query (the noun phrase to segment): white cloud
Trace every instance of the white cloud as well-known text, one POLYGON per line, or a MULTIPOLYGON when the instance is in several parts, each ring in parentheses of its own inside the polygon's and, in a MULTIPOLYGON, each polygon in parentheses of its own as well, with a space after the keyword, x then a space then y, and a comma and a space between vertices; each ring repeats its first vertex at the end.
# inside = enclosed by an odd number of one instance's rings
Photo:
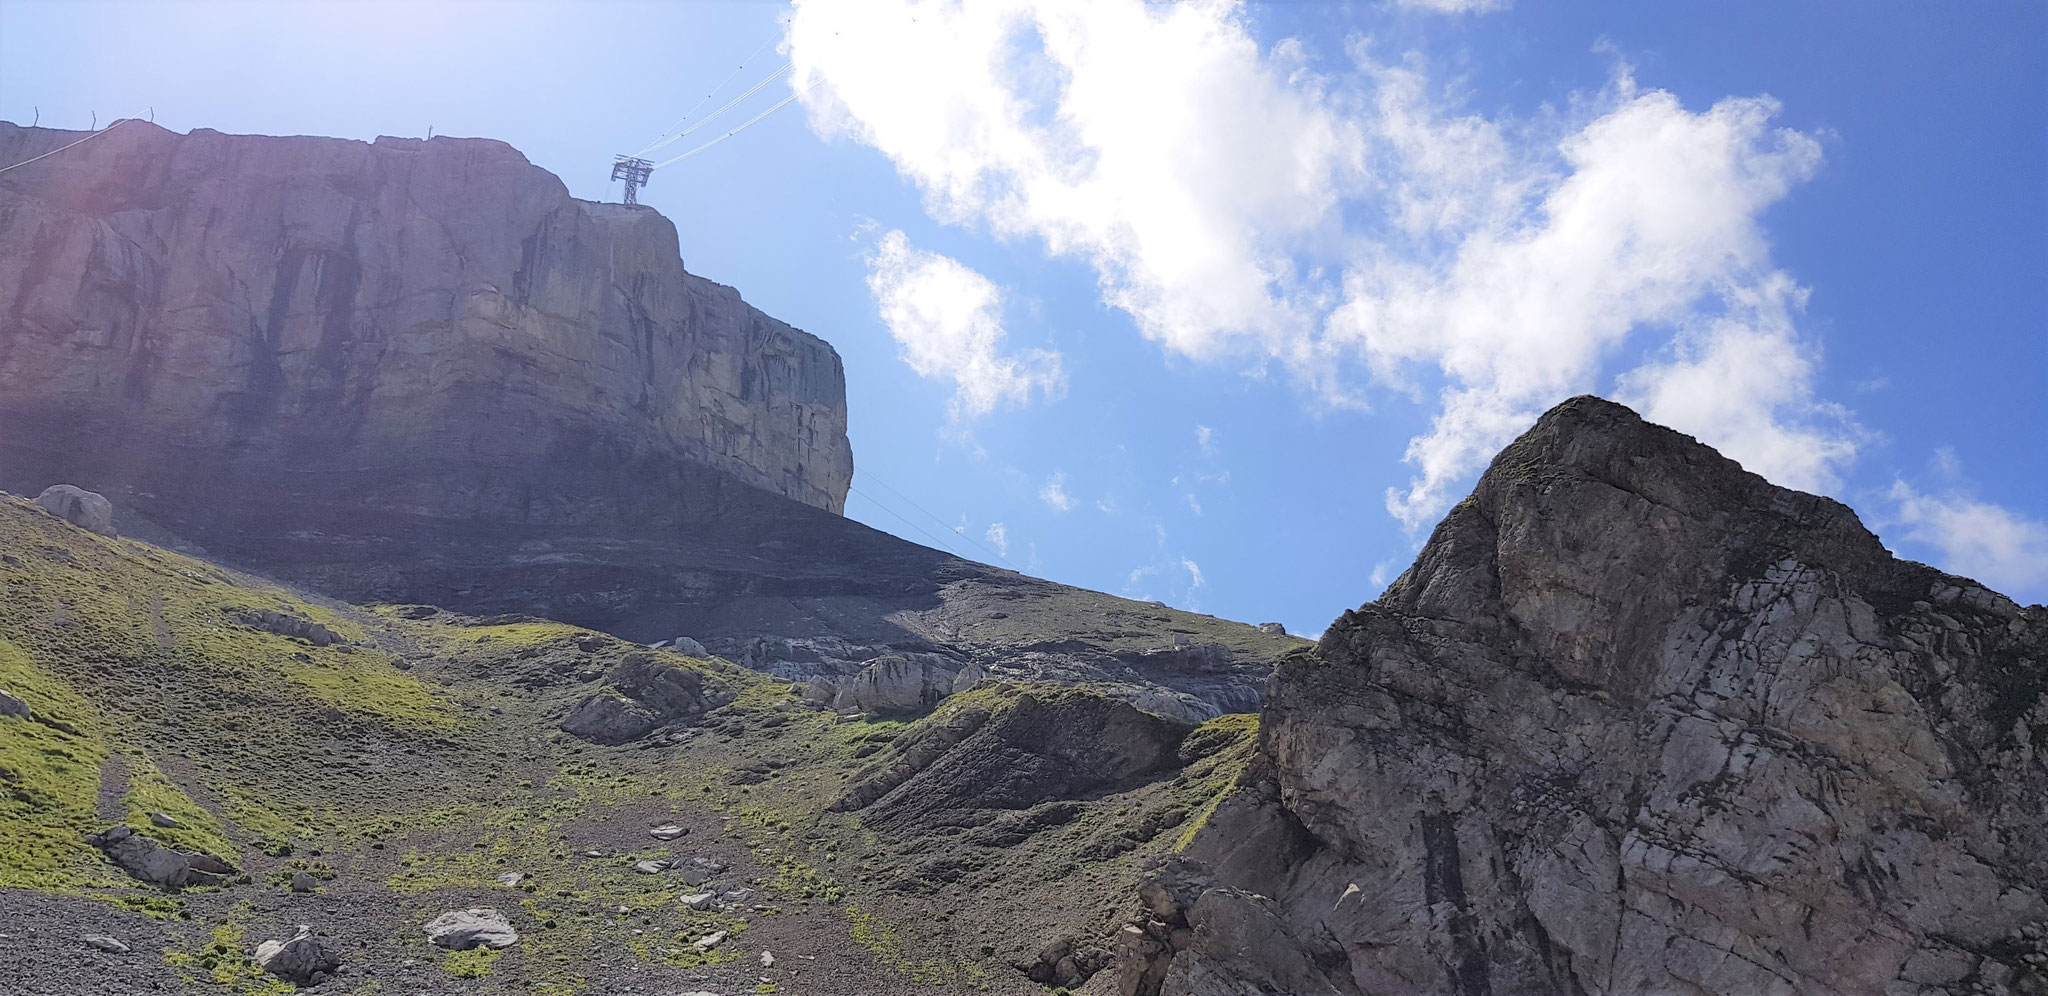
POLYGON ((1204 509, 1199 500, 1193 493, 1185 493, 1183 496, 1185 502, 1196 516, 1202 516, 1204 513, 1204 509))
POLYGON ((882 320, 901 347, 902 358, 920 376, 954 382, 953 413, 956 418, 983 415, 1003 404, 1028 404, 1034 392, 1052 398, 1064 391, 1065 379, 1059 353, 1040 349, 1005 355, 1000 292, 986 277, 951 258, 912 247, 902 231, 890 231, 880 238, 868 256, 869 284, 882 320))
POLYGON ((1181 559, 1181 565, 1190 577, 1190 589, 1198 589, 1205 586, 1205 579, 1199 564, 1184 556, 1181 559))
POLYGON ((994 545, 999 555, 1007 557, 1009 550, 1009 541, 1004 523, 997 522, 990 524, 985 533, 985 538, 994 545))
POLYGON ((1047 505, 1060 512, 1069 511, 1073 506, 1074 502, 1064 489, 1065 476, 1064 472, 1055 472, 1038 494, 1047 505))
POLYGON ((1481 13, 1505 9, 1509 6, 1509 0, 1395 0, 1399 6, 1448 14, 1481 13))
MULTIPOLYGON (((2040 601, 2048 594, 2048 525, 1956 489, 1937 494, 1925 493, 1902 480, 1896 480, 1888 495, 1896 505, 1887 527, 1896 524, 1903 539, 1934 551, 1933 564, 1947 572, 1967 576, 2024 601, 2040 601)), ((1957 467, 1952 453, 1937 457, 1937 464, 1948 470, 1957 467)))
MULTIPOLYGON (((1434 519, 1490 456, 1550 405, 1580 391, 1609 389, 1784 484, 1824 491, 1836 485, 1862 437, 1848 413, 1814 396, 1815 349, 1796 326, 1806 291, 1773 264, 1761 216, 1820 167, 1817 139, 1776 125, 1777 104, 1768 97, 1728 97, 1696 111, 1666 91, 1640 91, 1624 66, 1610 87, 1529 119, 1489 118, 1445 101, 1419 55, 1387 64, 1358 44, 1343 75, 1312 72, 1299 45, 1286 40, 1262 52, 1234 2, 907 0, 857 5, 800 0, 790 24, 789 47, 815 128, 874 146, 922 191, 935 218, 1006 238, 1027 238, 1094 267, 1103 298, 1170 351, 1200 360, 1231 356, 1286 368, 1325 404, 1358 406, 1368 383, 1438 405, 1431 426, 1408 447, 1414 480, 1388 494, 1388 509, 1414 529, 1434 519), (1610 369, 1630 353, 1656 357, 1633 370, 1610 369)), ((1493 3, 1436 0, 1434 8, 1479 10, 1493 3)))
POLYGON ((1197 424, 1195 432, 1199 449, 1204 456, 1214 457, 1218 452, 1214 442, 1214 432, 1211 427, 1197 424))

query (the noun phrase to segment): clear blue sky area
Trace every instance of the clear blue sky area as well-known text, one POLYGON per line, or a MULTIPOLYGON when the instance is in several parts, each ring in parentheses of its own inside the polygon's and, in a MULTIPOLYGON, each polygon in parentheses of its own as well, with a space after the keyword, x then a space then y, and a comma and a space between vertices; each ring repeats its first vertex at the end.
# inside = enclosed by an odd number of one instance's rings
MULTIPOLYGON (((1798 397, 1775 410, 1832 449, 1820 480, 1902 554, 1975 575, 2029 603, 2048 599, 2048 179, 2048 6, 2032 0, 1926 2, 1533 3, 1451 13, 1389 3, 1099 6, 1137 19, 1087 29, 1135 52, 1171 22, 1243 33, 1252 48, 1219 47, 1377 149, 1341 180, 1316 221, 1279 239, 1261 198, 1225 196, 1204 206, 1272 240, 1300 326, 1261 335, 1225 327, 1226 349, 1141 329, 1143 311, 1116 296, 1131 274, 1057 240, 1045 211, 1018 222, 1000 203, 947 212, 918 170, 940 159, 885 135, 889 121, 920 120, 903 98, 858 98, 855 82, 895 70, 945 92, 949 65, 907 26, 881 43, 783 42, 787 23, 825 13, 770 3, 206 3, 9 0, 0 4, 0 119, 70 128, 151 109, 159 125, 243 133, 497 137, 588 198, 617 200, 610 158, 645 146, 767 44, 706 106, 713 109, 795 56, 800 68, 663 154, 687 150, 818 79, 822 87, 713 149, 658 172, 641 197, 676 222, 687 266, 835 345, 845 359, 857 473, 848 515, 919 542, 933 543, 1065 582, 1313 634, 1403 570, 1428 532, 1390 513, 1388 489, 1405 494, 1422 471, 1403 457, 1470 375, 1445 331, 1507 278, 1451 289, 1446 261, 1557 223, 1565 202, 1546 199, 1584 173, 1583 208, 1664 178, 1597 127, 1650 92, 1676 98, 1634 142, 1707 121, 1723 99, 1770 96, 1778 107, 1746 146, 1709 129, 1701 140, 1741 149, 1734 181, 1760 194, 1736 227, 1718 226, 1706 196, 1649 197, 1647 235, 1666 221, 1720 234, 1740 259, 1686 278, 1704 295, 1650 308, 1582 369, 1505 401, 1517 413, 1563 389, 1617 393, 1637 369, 1702 350, 1707 328, 1778 273, 1798 289, 1777 340, 1796 346, 1798 397), (917 259, 952 259, 999 293, 997 358, 1058 356, 1059 386, 963 413, 961 378, 906 362, 907 330, 883 317, 877 248, 898 231, 917 259), (1387 241, 1395 204, 1451 204, 1410 195, 1478 154, 1431 165, 1396 161, 1402 132, 1380 104, 1397 70, 1412 72, 1434 113, 1432 141, 1453 142, 1457 120, 1491 128, 1504 165, 1473 186, 1506 198, 1420 237, 1387 241), (1348 274, 1401 274, 1425 317, 1340 344, 1348 274), (1328 345, 1328 354, 1288 359, 1274 337, 1328 345), (1391 244, 1420 270, 1385 269, 1391 244), (1593 160, 1621 164, 1593 185, 1593 160), (857 124, 832 129, 835 106, 857 124)), ((1701 395, 1744 391, 1794 360, 1759 352, 1717 377, 1671 379, 1666 412, 1704 438, 1753 439, 1701 395)), ((1108 64, 1141 88, 1147 64, 1112 54, 1018 87, 1042 98, 1108 64)), ((1022 67, 1061 58, 1057 18, 1002 55, 1022 67)), ((1243 126, 1209 100, 1161 104, 1212 133, 1243 126)), ((1642 287, 1697 261, 1628 262, 1642 287)), ((1797 484, 1801 455, 1782 451, 1755 467, 1797 484)), ((1449 466, 1446 487, 1461 495, 1475 475, 1469 459, 1449 466)), ((1125 177, 1100 203, 1142 198, 1147 184, 1125 177)), ((1091 170, 1117 154, 1108 143, 1074 153, 1091 170)), ((1031 121, 1070 121, 1042 106, 1031 121)))

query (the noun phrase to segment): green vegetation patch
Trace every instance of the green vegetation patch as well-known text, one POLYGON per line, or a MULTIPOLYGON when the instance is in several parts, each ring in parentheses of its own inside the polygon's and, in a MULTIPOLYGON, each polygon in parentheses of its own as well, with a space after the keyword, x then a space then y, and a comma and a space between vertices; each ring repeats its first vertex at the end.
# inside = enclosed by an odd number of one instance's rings
POLYGON ((0 687, 29 703, 31 718, 0 718, 0 886, 54 889, 107 881, 106 867, 96 850, 83 842, 83 835, 98 829, 95 808, 102 763, 108 755, 96 710, 64 681, 38 668, 25 651, 0 637, 0 687))

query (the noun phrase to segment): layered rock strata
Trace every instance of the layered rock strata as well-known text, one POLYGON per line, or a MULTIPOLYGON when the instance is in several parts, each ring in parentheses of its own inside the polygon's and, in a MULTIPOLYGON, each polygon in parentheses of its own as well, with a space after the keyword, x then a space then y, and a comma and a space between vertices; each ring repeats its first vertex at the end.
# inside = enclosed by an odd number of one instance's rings
POLYGON ((1411 569, 1378 600, 1337 620, 1316 649, 1285 660, 1270 686, 1254 776, 1220 808, 1181 863, 1162 871, 1147 893, 1147 915, 1125 932, 1119 980, 1127 993, 1748 994, 2048 993, 2048 701, 2048 608, 2022 606, 1971 581, 1893 558, 1842 504, 1773 486, 1695 441, 1599 399, 1578 398, 1553 411, 1496 459, 1472 496, 1448 515, 1411 569))
MULTIPOLYGON (((68 482, 106 494, 121 533, 194 552, 357 603, 421 603, 486 616, 526 613, 605 630, 645 643, 691 632, 709 652, 790 678, 839 685, 892 654, 950 682, 962 674, 1123 684, 1131 699, 1193 719, 1256 707, 1258 681, 1293 638, 1023 577, 908 543, 838 516, 851 477, 841 365, 828 344, 748 308, 733 291, 684 272, 673 226, 650 208, 574 201, 558 180, 500 142, 455 139, 354 141, 171 133, 137 122, 0 177, 0 488, 27 494, 68 482)), ((23 160, 77 136, 0 124, 0 161, 23 160)), ((645 723, 615 702, 599 702, 598 728, 645 723)))
MULTIPOLYGON (((636 466, 683 460, 822 509, 841 509, 852 470, 841 362, 828 344, 748 307, 734 291, 684 271, 674 227, 651 208, 575 201, 558 179, 499 141, 230 136, 202 129, 183 136, 136 121, 72 150, 0 176, 0 455, 9 475, 148 486, 202 478, 236 484, 216 497, 451 518, 589 524, 657 499, 634 475, 636 466)), ((0 123, 0 161, 22 161, 78 138, 78 134, 0 123)))

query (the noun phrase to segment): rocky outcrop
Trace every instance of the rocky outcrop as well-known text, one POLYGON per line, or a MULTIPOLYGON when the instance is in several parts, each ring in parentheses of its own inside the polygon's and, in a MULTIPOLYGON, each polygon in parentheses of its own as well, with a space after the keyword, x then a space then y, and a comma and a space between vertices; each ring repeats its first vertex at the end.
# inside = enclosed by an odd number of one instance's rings
POLYGON ((236 872, 235 868, 218 858, 205 854, 181 852, 135 832, 128 826, 115 826, 101 833, 86 836, 87 842, 102 851, 108 859, 137 881, 168 891, 176 891, 185 887, 217 885, 236 872))
POLYGON ((1178 749, 1191 727, 1140 710, 1125 702, 1089 689, 989 684, 954 699, 902 737, 855 778, 832 809, 859 812, 870 825, 902 827, 960 826, 994 812, 1023 810, 1043 802, 1073 797, 1179 765, 1178 749))
POLYGON ((39 494, 34 503, 42 509, 79 527, 104 536, 114 536, 112 503, 102 495, 73 486, 60 484, 48 487, 39 494))
POLYGON ((608 690, 592 694, 581 700, 561 723, 561 729, 577 737, 601 744, 617 744, 635 740, 658 728, 702 716, 705 711, 732 700, 729 692, 707 685, 696 671, 660 661, 653 653, 633 651, 625 655, 610 673, 610 684, 616 691, 608 690))
MULTIPOLYGON (((650 208, 572 200, 560 181, 501 142, 473 139, 355 141, 172 132, 134 121, 102 138, 0 178, 0 460, 21 477, 72 471, 78 480, 157 493, 165 482, 210 475, 251 502, 291 501, 441 517, 590 524, 659 499, 645 466, 683 460, 822 509, 841 509, 852 471, 841 362, 828 344, 749 308, 734 291, 685 272, 673 226, 650 208)), ((78 134, 0 124, 0 160, 20 161, 78 138, 78 134)))
POLYGON ((1118 955, 1126 993, 1754 993, 2048 993, 2048 765, 2048 608, 2021 606, 1968 580, 1894 559, 1843 505, 1773 486, 1694 441, 1601 400, 1580 397, 1554 410, 1496 459, 1470 499, 1449 513, 1411 569, 1378 601, 1342 616, 1313 651, 1285 660, 1270 687, 1254 771, 1194 840, 1191 864, 1162 869, 1118 955))

